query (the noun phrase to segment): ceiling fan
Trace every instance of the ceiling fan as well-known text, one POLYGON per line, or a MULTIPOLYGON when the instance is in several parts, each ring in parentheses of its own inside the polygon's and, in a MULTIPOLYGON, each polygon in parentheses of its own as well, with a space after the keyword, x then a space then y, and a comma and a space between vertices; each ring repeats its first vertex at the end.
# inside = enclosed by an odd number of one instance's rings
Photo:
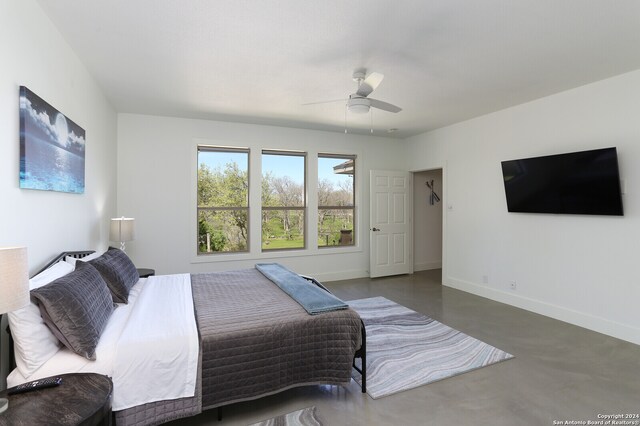
POLYGON ((371 107, 394 113, 400 112, 402 109, 392 104, 368 97, 379 85, 382 81, 385 75, 375 72, 371 72, 367 77, 365 69, 356 69, 353 74, 353 80, 357 82, 358 86, 357 90, 346 99, 342 99, 309 103, 302 105, 308 105, 346 101, 346 109, 350 112, 358 114, 364 114, 369 112, 371 107))

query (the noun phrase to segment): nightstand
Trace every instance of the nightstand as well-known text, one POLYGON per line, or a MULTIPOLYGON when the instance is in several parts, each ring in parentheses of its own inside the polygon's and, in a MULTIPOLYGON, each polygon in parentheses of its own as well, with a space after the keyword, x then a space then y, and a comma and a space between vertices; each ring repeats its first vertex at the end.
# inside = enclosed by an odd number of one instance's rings
POLYGON ((0 392, 0 397, 9 398, 9 407, 4 413, 0 414, 0 425, 42 425, 49 424, 72 425, 111 425, 112 411, 111 401, 113 388, 111 379, 103 375, 91 373, 75 373, 55 376, 63 378, 60 386, 7 396, 6 391, 0 392))
POLYGON ((155 271, 154 269, 144 268, 138 268, 137 270, 140 278, 146 278, 150 276, 154 276, 155 275, 155 271))

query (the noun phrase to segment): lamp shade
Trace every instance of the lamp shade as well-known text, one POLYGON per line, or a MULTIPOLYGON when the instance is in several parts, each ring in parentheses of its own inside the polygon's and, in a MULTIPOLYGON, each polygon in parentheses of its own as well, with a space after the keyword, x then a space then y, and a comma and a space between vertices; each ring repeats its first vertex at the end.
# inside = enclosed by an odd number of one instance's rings
POLYGON ((111 218, 109 237, 110 241, 125 242, 129 241, 133 241, 135 238, 134 226, 135 220, 134 218, 128 218, 123 217, 119 218, 111 218))
POLYGON ((28 270, 27 251, 26 247, 12 247, 10 248, 0 248, 0 314, 13 311, 28 305, 30 301, 29 290, 29 281, 28 270))

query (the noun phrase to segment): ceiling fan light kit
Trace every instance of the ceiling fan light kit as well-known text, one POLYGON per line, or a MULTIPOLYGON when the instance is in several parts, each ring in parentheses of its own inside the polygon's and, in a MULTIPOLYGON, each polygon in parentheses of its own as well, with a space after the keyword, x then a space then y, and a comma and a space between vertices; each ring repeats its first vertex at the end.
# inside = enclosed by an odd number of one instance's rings
POLYGON ((347 107, 350 112, 357 114, 365 114, 369 112, 370 108, 370 103, 368 99, 359 97, 351 97, 347 103, 347 107))

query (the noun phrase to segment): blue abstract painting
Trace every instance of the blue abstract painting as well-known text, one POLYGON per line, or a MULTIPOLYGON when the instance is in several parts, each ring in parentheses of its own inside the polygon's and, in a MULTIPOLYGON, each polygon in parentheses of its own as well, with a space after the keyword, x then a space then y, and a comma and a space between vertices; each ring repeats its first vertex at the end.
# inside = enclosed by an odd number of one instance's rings
POLYGON ((20 188, 76 193, 83 193, 85 185, 85 131, 74 122, 54 108, 27 88, 21 85, 20 90, 20 188))

